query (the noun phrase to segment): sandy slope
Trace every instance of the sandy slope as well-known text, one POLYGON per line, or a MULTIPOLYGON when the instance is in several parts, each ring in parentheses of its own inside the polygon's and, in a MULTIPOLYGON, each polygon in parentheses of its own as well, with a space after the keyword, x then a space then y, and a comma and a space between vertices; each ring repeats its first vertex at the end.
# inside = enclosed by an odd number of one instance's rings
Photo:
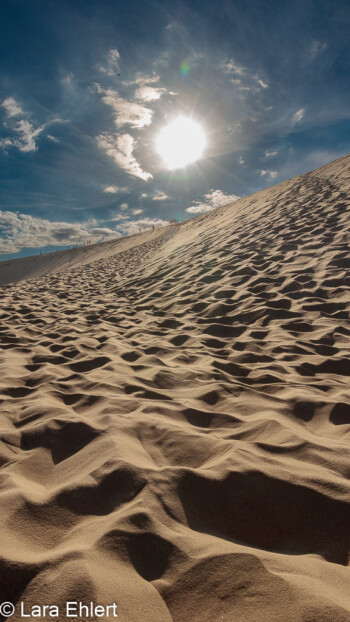
POLYGON ((92 263, 2 288, 0 344, 1 482, 0 600, 62 605, 70 599, 106 604, 118 601, 120 622, 344 622, 350 620, 349 527, 349 441, 350 437, 349 336, 349 214, 350 156, 185 223, 123 241, 118 248, 92 263))
POLYGON ((140 235, 127 237, 88 246, 82 246, 75 248, 22 258, 4 261, 0 261, 0 285, 4 285, 45 275, 58 273, 68 269, 77 268, 102 259, 106 259, 130 248, 135 247, 150 239, 154 239, 159 235, 159 231, 152 232, 148 231, 140 235))

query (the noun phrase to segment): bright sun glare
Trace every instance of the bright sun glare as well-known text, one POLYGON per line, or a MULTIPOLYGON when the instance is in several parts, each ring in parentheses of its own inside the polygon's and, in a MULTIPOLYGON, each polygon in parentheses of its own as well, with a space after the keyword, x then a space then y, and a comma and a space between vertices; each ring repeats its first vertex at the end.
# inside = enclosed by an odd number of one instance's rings
POLYGON ((172 169, 181 168, 201 158, 204 149, 206 145, 206 139, 202 128, 197 122, 189 118, 181 116, 174 120, 161 131, 156 142, 158 152, 165 162, 168 169, 172 169))

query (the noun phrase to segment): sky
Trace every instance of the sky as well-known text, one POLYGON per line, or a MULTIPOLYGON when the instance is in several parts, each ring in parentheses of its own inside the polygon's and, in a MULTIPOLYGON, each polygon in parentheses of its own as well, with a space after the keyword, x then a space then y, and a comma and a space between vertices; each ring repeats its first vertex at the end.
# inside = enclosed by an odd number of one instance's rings
POLYGON ((333 0, 127 0, 0 0, 0 260, 9 259, 91 242, 99 242, 165 225, 172 217, 182 221, 325 164, 350 151, 349 60, 350 2, 333 0), (197 121, 206 136, 206 146, 200 159, 190 165, 169 170, 157 150, 157 139, 163 129, 181 116, 197 121))

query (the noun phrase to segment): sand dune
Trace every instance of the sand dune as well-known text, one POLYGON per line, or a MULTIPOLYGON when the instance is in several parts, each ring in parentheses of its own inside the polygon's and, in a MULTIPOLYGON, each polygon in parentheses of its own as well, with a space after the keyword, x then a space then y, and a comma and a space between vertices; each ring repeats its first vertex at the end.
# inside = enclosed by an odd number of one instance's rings
MULTIPOLYGON (((350 622, 349 526, 350 522, 349 487, 350 392, 349 381, 349 212, 350 156, 189 221, 116 242, 1 264, 1 282, 22 281, 1 288, 0 336, 1 482, 0 601, 24 602, 28 609, 34 604, 57 604, 63 613, 67 599, 106 604, 117 602, 120 622, 350 622)), ((13 620, 21 620, 17 607, 13 620)))

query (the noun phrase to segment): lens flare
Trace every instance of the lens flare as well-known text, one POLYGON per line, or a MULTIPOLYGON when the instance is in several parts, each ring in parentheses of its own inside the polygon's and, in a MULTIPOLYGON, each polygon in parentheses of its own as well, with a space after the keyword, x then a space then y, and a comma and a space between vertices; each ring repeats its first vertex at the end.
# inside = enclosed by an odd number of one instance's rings
POLYGON ((189 65, 187 61, 183 61, 181 64, 180 68, 180 72, 183 77, 187 77, 187 76, 189 72, 189 65))

